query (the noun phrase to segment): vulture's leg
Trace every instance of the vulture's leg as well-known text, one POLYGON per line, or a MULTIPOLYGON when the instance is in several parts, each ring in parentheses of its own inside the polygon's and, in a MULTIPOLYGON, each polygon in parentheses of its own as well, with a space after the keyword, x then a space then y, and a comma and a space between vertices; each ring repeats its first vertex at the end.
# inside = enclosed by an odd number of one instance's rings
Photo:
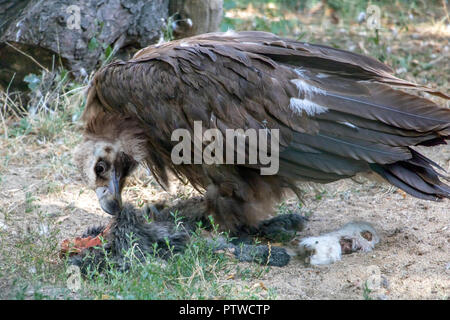
POLYGON ((255 245, 243 243, 232 243, 228 242, 223 238, 209 240, 209 244, 216 253, 225 253, 232 254, 235 258, 241 262, 254 262, 263 265, 282 267, 288 264, 290 260, 290 256, 285 248, 269 245, 271 244, 263 245, 255 245))
POLYGON ((254 243, 254 237, 263 238, 271 242, 284 243, 288 242, 296 236, 298 232, 304 229, 308 219, 298 214, 281 214, 269 219, 261 221, 257 227, 253 228, 247 228, 239 230, 238 231, 235 237, 232 241, 235 244, 243 243, 248 244, 254 243))
POLYGON ((277 242, 287 242, 291 240, 296 236, 297 232, 302 231, 305 227, 307 220, 308 219, 298 214, 282 214, 270 219, 262 221, 259 225, 256 236, 263 237, 269 240, 277 242))
POLYGON ((183 228, 187 231, 193 231, 200 225, 207 230, 211 229, 210 221, 208 218, 208 213, 206 201, 203 197, 194 197, 192 198, 178 201, 176 204, 169 207, 165 201, 161 202, 153 203, 144 206, 143 211, 143 215, 148 219, 158 222, 174 222, 175 218, 182 222, 183 228))
POLYGON ((203 167, 206 174, 211 181, 207 188, 206 196, 208 213, 212 215, 216 223, 225 231, 230 231, 231 236, 237 237, 257 234, 261 221, 274 213, 275 204, 281 199, 282 193, 282 183, 277 176, 261 176, 259 171, 244 167, 234 166, 222 166, 221 170, 217 170, 217 166, 208 166, 204 165, 203 167))

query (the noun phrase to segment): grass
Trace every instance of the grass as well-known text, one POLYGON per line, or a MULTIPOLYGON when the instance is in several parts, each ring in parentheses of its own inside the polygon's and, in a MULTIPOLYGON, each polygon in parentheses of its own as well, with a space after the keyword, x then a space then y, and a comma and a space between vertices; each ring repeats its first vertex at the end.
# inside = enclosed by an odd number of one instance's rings
MULTIPOLYGON (((81 279, 81 289, 75 292, 68 289, 67 281, 77 274, 67 273, 68 265, 58 257, 59 243, 65 237, 75 235, 61 227, 66 208, 72 215, 80 211, 75 200, 86 196, 87 192, 78 180, 78 175, 71 161, 71 150, 80 139, 80 116, 84 106, 84 92, 90 77, 74 80, 62 66, 26 77, 30 90, 27 102, 7 89, 0 92, 0 223, 0 298, 27 299, 251 299, 276 298, 278 293, 273 289, 260 285, 260 279, 270 270, 266 266, 242 264, 237 263, 224 254, 214 254, 199 233, 195 235, 184 253, 175 255, 165 262, 149 255, 144 263, 133 259, 134 253, 132 249, 125 254, 131 259, 130 268, 127 272, 120 271, 111 263, 103 274, 93 269, 88 276, 81 279), (75 193, 66 207, 53 212, 41 205, 43 198, 55 202, 65 197, 65 192, 75 193), (27 180, 25 187, 14 180, 16 176, 27 180)), ((448 41, 447 20, 438 14, 442 8, 440 0, 432 5, 425 1, 377 1, 382 9, 382 29, 377 33, 356 22, 356 16, 367 7, 368 1, 328 1, 339 14, 340 20, 337 25, 330 24, 320 11, 311 15, 307 12, 321 1, 272 1, 224 0, 225 16, 220 29, 268 31, 309 42, 321 43, 373 56, 389 64, 401 78, 446 89, 450 81, 446 64, 448 41)), ((151 179, 138 173, 131 180, 131 186, 126 189, 127 197, 139 205, 156 197, 158 190, 151 179), (148 184, 153 187, 142 188, 148 184)), ((283 214, 299 210, 309 217, 309 209, 291 201, 280 204, 278 211, 283 214)), ((331 195, 319 190, 310 195, 310 202, 314 204, 331 195)), ((187 187, 177 191, 177 198, 190 198, 194 192, 192 188, 187 187)), ((366 284, 362 291, 364 299, 371 298, 366 284)), ((111 48, 105 48, 105 60, 111 58, 111 48)), ((171 38, 171 30, 166 29, 166 37, 171 38)), ((174 219, 180 218, 174 212, 174 219)))
MULTIPOLYGON (((96 297, 106 297, 112 299, 247 299, 259 299, 267 296, 263 289, 236 285, 235 281, 230 281, 230 274, 235 267, 235 263, 222 253, 214 253, 204 237, 198 233, 194 235, 193 240, 188 246, 184 253, 174 255, 165 262, 153 256, 148 256, 144 263, 135 259, 133 249, 129 250, 125 255, 129 261, 130 269, 125 273, 118 270, 112 264, 108 266, 107 271, 100 275, 95 270, 90 274, 85 282, 87 290, 96 297)), ((235 280, 238 272, 232 273, 235 280)), ((252 268, 245 268, 246 271, 252 268)))
MULTIPOLYGON (((260 286, 251 286, 236 282, 255 280, 268 271, 268 267, 252 265, 242 267, 238 265, 224 253, 215 253, 202 234, 201 229, 192 236, 192 240, 182 254, 173 254, 167 261, 148 254, 144 262, 137 259, 134 246, 124 253, 129 270, 121 271, 113 262, 108 260, 106 268, 101 271, 96 268, 89 270, 87 275, 74 280, 81 285, 71 292, 68 282, 79 275, 68 272, 70 266, 67 259, 62 261, 58 258, 59 244, 59 225, 33 204, 36 200, 30 195, 27 199, 27 205, 37 211, 37 218, 20 233, 17 238, 11 241, 7 232, 0 232, 0 253, 2 257, 0 264, 0 277, 3 286, 0 298, 15 299, 159 299, 251 299, 276 298, 275 293, 260 286)), ((220 236, 216 231, 214 236, 220 236)))
POLYGON ((63 278, 64 265, 58 262, 57 254, 59 243, 58 239, 59 231, 57 227, 52 220, 45 216, 44 212, 38 212, 37 218, 30 223, 23 226, 23 229, 16 233, 14 236, 8 231, 12 226, 8 223, 8 230, 1 230, 0 233, 0 254, 2 258, 0 262, 1 285, 2 283, 0 298, 14 298, 19 299, 27 297, 35 299, 50 298, 55 298, 64 291, 63 286, 47 293, 41 289, 47 289, 61 282, 63 278))
POLYGON ((372 297, 369 295, 373 292, 372 291, 369 287, 367 283, 367 281, 365 281, 363 285, 363 299, 366 300, 372 300, 372 297))

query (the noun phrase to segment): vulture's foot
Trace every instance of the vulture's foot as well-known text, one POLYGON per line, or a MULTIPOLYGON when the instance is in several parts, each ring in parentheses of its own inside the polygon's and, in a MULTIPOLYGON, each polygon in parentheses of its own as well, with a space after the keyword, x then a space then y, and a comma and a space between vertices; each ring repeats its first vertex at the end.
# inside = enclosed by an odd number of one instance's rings
POLYGON ((242 262, 256 262, 263 265, 282 267, 288 264, 290 260, 290 256, 287 252, 285 248, 268 245, 246 245, 244 244, 240 246, 235 246, 235 255, 238 260, 242 262))
POLYGON ((263 237, 271 241, 284 243, 289 241, 293 239, 296 235, 298 231, 302 231, 306 224, 307 220, 308 219, 298 214, 282 214, 270 219, 262 221, 260 224, 256 236, 263 237))
POLYGON ((341 259, 342 254, 348 254, 359 251, 366 252, 373 250, 374 246, 379 242, 379 238, 374 228, 369 223, 363 222, 352 222, 345 225, 341 228, 332 232, 315 237, 308 237, 301 240, 298 247, 298 251, 300 256, 307 264, 318 265, 330 264, 341 259))
POLYGON ((212 241, 211 245, 215 248, 215 253, 226 253, 236 258, 241 262, 255 262, 264 265, 282 267, 288 264, 290 260, 290 256, 285 248, 269 245, 254 245, 241 243, 239 244, 235 244, 224 242, 220 242, 212 241))

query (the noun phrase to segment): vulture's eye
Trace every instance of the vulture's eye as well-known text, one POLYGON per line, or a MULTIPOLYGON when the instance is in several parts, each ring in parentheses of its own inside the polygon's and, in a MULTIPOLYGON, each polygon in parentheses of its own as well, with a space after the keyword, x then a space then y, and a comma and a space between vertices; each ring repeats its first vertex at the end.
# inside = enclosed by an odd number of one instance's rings
POLYGON ((107 166, 106 162, 102 161, 99 161, 95 166, 94 170, 95 170, 96 175, 102 175, 107 170, 107 166))

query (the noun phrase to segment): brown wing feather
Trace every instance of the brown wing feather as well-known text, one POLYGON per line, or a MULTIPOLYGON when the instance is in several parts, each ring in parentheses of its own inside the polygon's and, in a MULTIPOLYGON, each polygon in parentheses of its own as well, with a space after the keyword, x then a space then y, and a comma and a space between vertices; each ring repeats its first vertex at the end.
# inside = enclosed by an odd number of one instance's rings
POLYGON ((256 31, 246 31, 242 32, 231 32, 227 35, 222 33, 212 33, 198 36, 191 38, 206 41, 223 41, 224 38, 231 43, 229 45, 246 52, 250 52, 269 57, 275 61, 296 66, 304 66, 338 74, 340 77, 348 76, 362 80, 367 79, 376 80, 380 82, 405 88, 422 90, 429 93, 446 99, 450 98, 448 94, 398 78, 392 75, 393 71, 390 67, 373 58, 319 44, 312 44, 279 37, 271 33, 256 31))
MULTIPOLYGON (((426 193, 432 190, 416 182, 419 176, 405 178, 411 167, 381 167, 400 161, 416 161, 409 145, 444 143, 450 134, 450 110, 439 107, 430 101, 392 88, 386 84, 414 87, 435 94, 432 89, 420 87, 392 76, 390 68, 373 59, 341 50, 284 39, 264 32, 241 32, 226 34, 207 34, 142 49, 131 61, 113 63, 100 70, 94 77, 93 88, 106 112, 115 112, 137 118, 148 130, 148 138, 156 156, 167 166, 173 167, 170 160, 171 134, 178 127, 192 130, 194 121, 201 120, 205 128, 217 128, 223 132, 229 128, 280 129, 282 151, 280 175, 291 178, 295 176, 307 180, 327 182, 353 175, 358 171, 368 171, 370 163, 380 166, 371 168, 398 186, 408 185, 412 194, 426 193), (327 111, 313 114, 292 107, 292 97, 300 101, 300 108, 306 100, 327 111), (301 82, 303 87, 296 84, 295 79, 301 82), (338 163, 333 170, 333 159, 338 163)), ((204 186, 199 169, 194 166, 173 169, 186 176, 195 185, 204 186)), ((87 105, 86 114, 98 109, 98 104, 87 105)), ((443 192, 436 192, 436 196, 448 196, 443 192)))

